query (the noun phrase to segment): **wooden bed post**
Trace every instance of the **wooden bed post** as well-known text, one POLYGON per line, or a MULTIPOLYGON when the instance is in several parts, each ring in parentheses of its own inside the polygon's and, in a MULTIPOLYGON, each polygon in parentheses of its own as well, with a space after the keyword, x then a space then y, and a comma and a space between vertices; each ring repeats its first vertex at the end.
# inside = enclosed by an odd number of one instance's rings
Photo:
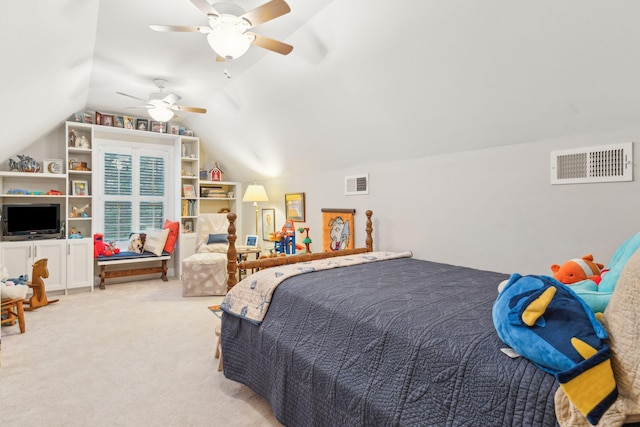
POLYGON ((372 210, 367 210, 365 213, 367 217, 366 228, 366 238, 365 242, 368 253, 373 251, 373 246, 372 231, 373 231, 371 218, 372 214, 372 210))
POLYGON ((237 251, 235 246, 235 242, 237 238, 236 233, 235 221, 238 216, 234 213, 230 213, 226 216, 229 221, 228 233, 228 237, 229 247, 227 253, 227 271, 228 275, 227 286, 227 292, 237 283, 237 251))

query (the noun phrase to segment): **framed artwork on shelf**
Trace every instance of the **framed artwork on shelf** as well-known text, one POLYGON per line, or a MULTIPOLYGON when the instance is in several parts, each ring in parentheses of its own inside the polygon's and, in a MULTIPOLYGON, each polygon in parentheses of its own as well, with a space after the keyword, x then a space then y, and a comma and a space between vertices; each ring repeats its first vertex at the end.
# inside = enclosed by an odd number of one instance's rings
POLYGON ((185 184, 183 185, 183 189, 184 197, 187 198, 196 198, 195 189, 194 185, 192 184, 185 184))
POLYGON ((71 181, 72 191, 72 195, 75 196, 87 196, 88 194, 88 182, 86 181, 73 180, 71 181))
POLYGON ((262 239, 269 242, 270 234, 275 232, 275 209, 271 208, 266 208, 261 210, 262 216, 262 239))
POLYGON ((133 117, 129 116, 123 116, 124 126, 125 129, 135 129, 135 120, 133 117))
POLYGON ((138 130, 145 131, 149 130, 149 121, 146 119, 136 119, 136 129, 138 130))
POLYGON ((102 125, 102 121, 103 117, 102 113, 98 112, 95 112, 95 124, 98 125, 102 125))
POLYGON ((166 122, 152 121, 150 123, 150 127, 151 131, 161 133, 167 133, 167 124, 166 122))
POLYGON ((91 113, 85 112, 83 116, 84 120, 84 123, 91 124, 93 123, 93 117, 91 113))
POLYGON ((246 235, 244 245, 249 247, 253 247, 254 248, 258 246, 258 236, 256 235, 246 235))
POLYGON ((352 249, 355 247, 354 242, 354 219, 355 209, 322 209, 322 251, 337 251, 347 249, 352 249))
POLYGON ((193 220, 191 219, 185 219, 183 223, 183 232, 186 233, 191 233, 194 231, 193 224, 193 220))
POLYGON ((120 128, 124 128, 124 121, 123 116, 114 116, 113 121, 113 126, 116 127, 120 128))
POLYGON ((60 159, 46 159, 42 162, 44 163, 43 172, 47 174, 59 174, 63 172, 62 167, 62 160, 60 159))
POLYGON ((113 126, 113 117, 114 116, 110 115, 103 114, 102 119, 102 125, 107 126, 113 126))
POLYGON ((290 219, 297 222, 305 222, 305 193, 289 193, 285 195, 285 207, 286 219, 289 220, 290 219))

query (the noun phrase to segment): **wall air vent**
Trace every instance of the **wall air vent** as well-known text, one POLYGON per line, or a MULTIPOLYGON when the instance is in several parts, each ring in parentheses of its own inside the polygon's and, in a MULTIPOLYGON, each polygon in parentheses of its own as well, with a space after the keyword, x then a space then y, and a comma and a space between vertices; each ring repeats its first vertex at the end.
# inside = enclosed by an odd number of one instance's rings
POLYGON ((356 175, 350 176, 345 177, 345 195, 360 195, 369 194, 368 174, 364 174, 360 175, 356 175))
POLYGON ((557 151, 551 152, 551 184, 565 184, 628 181, 633 181, 633 142, 619 144, 557 151))

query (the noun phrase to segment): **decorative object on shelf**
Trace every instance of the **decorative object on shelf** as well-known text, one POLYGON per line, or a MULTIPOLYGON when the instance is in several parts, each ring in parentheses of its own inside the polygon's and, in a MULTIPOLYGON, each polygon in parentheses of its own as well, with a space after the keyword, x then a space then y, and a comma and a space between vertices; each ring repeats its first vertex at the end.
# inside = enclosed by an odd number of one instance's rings
POLYGON ((43 279, 49 277, 49 273, 47 265, 48 259, 44 258, 37 261, 33 264, 32 277, 33 277, 32 281, 27 284, 32 289, 33 294, 27 302, 29 306, 24 310, 31 311, 43 306, 60 301, 58 299, 52 300, 48 300, 45 290, 45 283, 43 279))
POLYGON ((110 115, 103 114, 102 121, 102 125, 112 127, 113 125, 113 117, 114 116, 110 115))
POLYGON ((136 129, 142 131, 147 131, 149 128, 149 121, 146 119, 136 119, 136 129))
POLYGON ((69 161, 69 165, 68 166, 69 170, 78 171, 90 171, 90 167, 89 169, 88 166, 87 162, 79 162, 74 159, 70 159, 69 161))
POLYGON ((163 133, 167 133, 167 124, 166 122, 156 121, 151 121, 150 126, 150 130, 153 132, 163 133))
POLYGON ((193 231, 193 221, 190 219, 186 219, 188 220, 184 220, 183 227, 183 233, 192 233, 193 231))
POLYGON ((256 182, 248 186, 243 197, 243 202, 253 202, 255 210, 255 234, 258 235, 258 215, 259 213, 258 202, 264 202, 269 200, 264 187, 256 182))
POLYGON ((290 193, 285 195, 285 207, 286 219, 290 219, 297 222, 305 222, 305 193, 290 193))
POLYGON ((230 209, 228 207, 224 207, 222 208, 217 212, 220 213, 230 213, 230 209))
POLYGON ((78 148, 86 148, 86 149, 90 148, 89 140, 86 138, 87 137, 83 135, 78 138, 76 138, 75 143, 75 147, 78 148))
POLYGON ((102 125, 102 113, 98 112, 95 112, 95 124, 98 125, 102 125))
POLYGON ((83 238, 83 234, 82 236, 81 231, 78 230, 74 227, 73 226, 70 230, 70 234, 68 238, 71 239, 79 239, 83 238))
POLYGON ((194 185, 190 184, 184 184, 183 187, 184 197, 187 198, 196 198, 195 188, 194 185))
POLYGON ((114 116, 113 126, 119 128, 124 128, 124 121, 123 116, 114 116))
POLYGON ((17 170, 20 172, 35 173, 40 171, 41 166, 39 162, 32 158, 28 156, 24 155, 18 155, 19 161, 13 159, 9 159, 9 165, 10 171, 17 170))
POLYGON ((170 133, 174 135, 179 135, 179 126, 175 125, 171 125, 170 128, 170 133))
POLYGON ((74 117, 75 122, 83 122, 83 114, 81 113, 76 113, 75 112, 74 117))
POLYGON ((86 181, 74 180, 71 181, 72 189, 72 195, 75 196, 88 196, 88 182, 86 181))
POLYGON ((62 160, 60 159, 46 159, 43 161, 44 165, 44 170, 43 168, 44 173, 51 174, 58 174, 62 173, 62 160))
POLYGON ((321 209, 322 215, 322 251, 336 251, 354 248, 354 219, 355 209, 325 209, 321 209))
POLYGON ((199 173, 199 179, 203 180, 207 180, 209 177, 209 172, 205 170, 200 170, 199 173))
POLYGON ((127 116, 123 116, 124 124, 124 128, 127 129, 135 129, 135 120, 133 117, 127 116))
POLYGON ((68 145, 71 147, 75 147, 77 135, 74 129, 70 129, 69 131, 68 140, 68 145))
POLYGON ((12 188, 8 190, 7 189, 7 194, 14 195, 27 195, 29 194, 28 190, 20 189, 16 189, 12 188))
POLYGON ((219 167, 219 166, 218 162, 215 162, 214 166, 211 170, 210 172, 211 180, 214 181, 222 181, 223 172, 222 171, 219 167))
POLYGON ((308 227, 300 227, 299 229, 298 227, 298 232, 302 233, 306 233, 305 239, 301 242, 305 244, 305 247, 306 253, 311 253, 310 249, 310 245, 312 241, 309 236, 309 232, 310 228, 308 227))
POLYGON ((85 112, 84 115, 84 123, 88 124, 92 124, 93 122, 93 117, 91 113, 87 112, 85 112))
POLYGON ((275 231, 275 209, 271 208, 264 208, 261 213, 262 219, 262 239, 268 241, 270 240, 270 234, 275 231))
POLYGON ((62 192, 58 190, 52 189, 48 191, 47 190, 46 195, 62 195, 62 192))
POLYGON ((81 207, 74 206, 70 215, 71 218, 87 218, 90 216, 85 212, 90 206, 90 204, 87 204, 81 207))

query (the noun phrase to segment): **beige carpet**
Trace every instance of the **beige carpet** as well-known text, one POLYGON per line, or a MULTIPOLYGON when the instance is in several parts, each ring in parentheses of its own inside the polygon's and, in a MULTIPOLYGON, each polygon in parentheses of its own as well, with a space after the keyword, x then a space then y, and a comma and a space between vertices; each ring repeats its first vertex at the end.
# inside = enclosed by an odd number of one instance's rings
POLYGON ((107 289, 61 296, 57 303, 26 313, 26 334, 20 334, 18 326, 2 327, 2 365, 0 369, 0 426, 279 426, 268 404, 244 385, 228 380, 217 370, 218 360, 214 358, 215 346, 214 328, 221 321, 206 307, 221 302, 221 297, 182 297, 182 285, 178 279, 165 282, 155 280, 109 285, 107 289))

